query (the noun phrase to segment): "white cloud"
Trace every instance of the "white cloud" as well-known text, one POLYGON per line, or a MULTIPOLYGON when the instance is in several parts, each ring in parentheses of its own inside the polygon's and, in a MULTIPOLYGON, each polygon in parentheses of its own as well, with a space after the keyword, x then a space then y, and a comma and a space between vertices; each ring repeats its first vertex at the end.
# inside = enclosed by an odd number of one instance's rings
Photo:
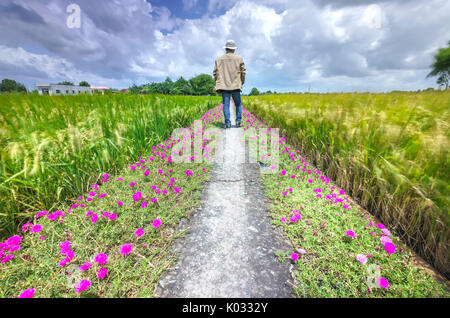
MULTIPOLYGON (((236 0, 224 1, 210 0, 203 18, 185 20, 174 16, 168 8, 153 6, 143 0, 116 1, 96 0, 78 0, 82 13, 82 29, 77 31, 65 27, 65 2, 53 0, 36 1, 6 0, 0 4, 2 15, 0 26, 3 59, 0 63, 0 73, 14 75, 19 81, 32 75, 47 76, 51 79, 61 76, 83 76, 125 87, 135 80, 139 84, 166 78, 191 77, 200 73, 212 74, 215 59, 224 52, 222 47, 228 39, 234 39, 238 47, 237 53, 243 57, 247 67, 247 79, 244 91, 249 91, 253 87, 282 91, 303 90, 312 83, 315 87, 355 90, 375 89, 384 90, 403 88, 415 89, 432 86, 434 81, 425 77, 435 51, 446 44, 450 36, 450 2, 443 0, 374 1, 324 0, 236 0), (18 47, 28 47, 30 43, 46 53, 34 54, 18 47), (36 65, 28 64, 33 60, 39 61, 36 65), (22 57, 26 69, 19 61, 22 57)), ((184 0, 178 4, 188 11, 199 4, 198 0, 184 0)))
POLYGON ((63 58, 53 57, 43 54, 36 54, 28 52, 21 47, 15 48, 6 47, 0 44, 0 69, 21 71, 25 74, 29 74, 29 77, 36 81, 40 81, 42 83, 47 83, 53 80, 68 80, 77 83, 82 80, 86 80, 93 85, 107 85, 114 86, 120 84, 117 80, 110 78, 105 78, 92 73, 81 71, 75 67, 72 63, 63 58), (32 76, 34 72, 38 76, 32 76))

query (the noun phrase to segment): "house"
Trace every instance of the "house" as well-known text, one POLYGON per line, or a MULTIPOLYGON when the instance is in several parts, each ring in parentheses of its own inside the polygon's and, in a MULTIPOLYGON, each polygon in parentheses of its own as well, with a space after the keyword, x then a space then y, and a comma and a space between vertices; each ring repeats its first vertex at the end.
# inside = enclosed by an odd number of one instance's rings
POLYGON ((105 91, 109 91, 110 89, 111 88, 100 86, 91 86, 90 89, 91 89, 93 93, 98 93, 96 94, 102 93, 100 94, 104 95, 105 91))
POLYGON ((129 93, 129 89, 123 89, 119 91, 121 92, 119 93, 129 93))
POLYGON ((75 95, 83 93, 92 95, 92 90, 88 87, 82 86, 69 85, 49 84, 38 84, 39 85, 36 85, 40 96, 41 95, 75 95))

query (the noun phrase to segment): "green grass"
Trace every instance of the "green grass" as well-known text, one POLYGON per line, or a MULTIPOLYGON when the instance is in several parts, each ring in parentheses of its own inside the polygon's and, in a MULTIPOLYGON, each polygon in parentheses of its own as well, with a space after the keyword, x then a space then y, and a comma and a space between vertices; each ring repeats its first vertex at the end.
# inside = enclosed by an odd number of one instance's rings
MULTIPOLYGON (((300 169, 305 167, 299 159, 300 152, 285 142, 280 152, 279 174, 263 174, 264 190, 271 202, 270 209, 274 225, 282 227, 286 235, 294 247, 294 251, 288 251, 279 257, 282 262, 290 259, 293 252, 299 254, 299 260, 294 263, 298 266, 295 279, 300 283, 294 288, 298 297, 450 297, 450 292, 430 275, 430 271, 421 266, 414 265, 415 255, 399 238, 392 230, 390 224, 384 224, 391 232, 391 238, 398 250, 393 254, 386 254, 378 235, 382 231, 375 226, 379 222, 349 198, 353 205, 349 211, 343 208, 342 204, 334 204, 316 196, 314 189, 321 188, 323 197, 331 193, 331 183, 327 185, 321 180, 316 168, 311 166, 310 160, 304 160, 310 164, 304 168, 312 173, 300 169), (380 275, 389 281, 389 289, 375 288, 369 291, 367 281, 369 274, 368 269, 371 264, 381 266, 380 275), (372 255, 366 264, 359 263, 356 259, 357 254, 372 255), (295 223, 288 220, 294 215, 292 210, 298 210, 303 218, 295 223), (357 237, 351 240, 346 234, 347 230, 353 230, 357 237), (296 162, 290 159, 288 152, 295 153, 296 162), (285 196, 282 193, 290 188, 294 190, 285 196), (307 254, 300 254, 297 249, 305 249, 307 254), (288 221, 283 223, 280 218, 284 218, 288 221), (286 171, 286 175, 281 174, 282 169, 286 171), (374 226, 367 226, 371 220, 374 226), (314 183, 308 183, 309 178, 314 183), (288 147, 287 152, 284 147, 288 147)), ((253 123, 259 123, 245 113, 244 127, 248 127, 253 123), (245 120, 250 118, 250 123, 245 120)), ((339 197, 344 199, 344 195, 339 195, 339 187, 333 190, 339 197)), ((261 129, 259 134, 264 134, 261 129)), ((266 165, 270 166, 269 160, 266 165)))
MULTIPOLYGON (((70 210, 73 203, 85 203, 85 207, 77 206, 64 217, 64 222, 51 221, 45 216, 33 221, 44 226, 40 233, 22 233, 21 250, 14 252, 15 258, 0 265, 0 298, 17 297, 24 289, 36 289, 35 297, 65 298, 70 297, 155 297, 154 291, 162 272, 174 264, 174 259, 169 252, 170 244, 183 233, 177 233, 176 226, 182 217, 189 217, 199 203, 200 195, 204 182, 209 179, 211 164, 179 163, 170 163, 157 156, 158 147, 151 152, 141 158, 148 162, 143 164, 151 173, 146 177, 141 169, 132 170, 127 166, 114 175, 110 175, 108 181, 101 184, 98 190, 88 189, 97 193, 93 201, 86 202, 87 194, 83 192, 83 200, 59 204, 49 212, 70 210), (61 255, 59 246, 62 241, 70 241, 74 256, 73 261, 60 268, 59 263, 65 256, 61 255), (104 279, 97 279, 97 272, 101 266, 92 260, 99 253, 108 254, 108 262, 106 266, 108 273, 104 279), (92 211, 100 216, 104 212, 117 213, 117 219, 99 218, 95 224, 85 216, 87 211, 92 211), (75 293, 72 282, 77 282, 83 279, 91 280, 92 284, 87 292, 75 293), (133 201, 132 195, 140 190, 148 205, 145 209, 141 207, 142 199, 138 202, 133 201), (133 249, 130 255, 120 255, 120 247, 124 244, 133 244, 133 249), (92 262, 92 267, 84 272, 76 270, 86 262, 92 262), (153 185, 168 190, 168 194, 156 194, 153 185), (141 227, 145 233, 142 237, 136 239, 134 232, 141 227), (151 223, 157 218, 162 221, 161 227, 155 229, 151 223), (173 191, 174 186, 180 188, 179 194, 173 191), (159 173, 160 168, 169 175, 165 176, 159 173), (173 186, 169 186, 170 178, 175 179, 173 186), (157 203, 149 200, 154 197, 158 197, 157 203), (186 175, 187 168, 192 171, 192 175, 186 175), (98 198, 101 193, 107 193, 106 197, 98 198), (117 204, 118 200, 123 202, 122 208, 117 204), (135 182, 136 186, 130 187, 129 182, 135 182), (156 159, 152 161, 146 160, 150 156, 156 159), (119 176, 124 180, 116 180, 119 176)), ((214 125, 215 119, 209 122, 204 122, 207 127, 214 125)), ((204 144, 208 142, 205 135, 204 144)))
POLYGON ((105 172, 113 174, 119 172, 125 164, 136 159, 140 154, 149 152, 151 146, 167 138, 174 128, 185 127, 208 110, 221 102, 217 97, 165 96, 159 95, 107 95, 47 96, 12 94, 1 94, 0 102, 0 239, 18 232, 21 225, 29 220, 37 211, 53 209, 59 203, 86 192, 89 185, 98 181, 105 172))
POLYGON ((243 98, 244 105, 270 127, 279 127, 288 141, 310 159, 311 163, 315 165, 347 192, 363 207, 387 224, 392 224, 392 228, 412 247, 443 274, 449 277, 450 245, 449 183, 450 163, 450 92, 395 93, 379 94, 356 93, 270 95, 243 98))

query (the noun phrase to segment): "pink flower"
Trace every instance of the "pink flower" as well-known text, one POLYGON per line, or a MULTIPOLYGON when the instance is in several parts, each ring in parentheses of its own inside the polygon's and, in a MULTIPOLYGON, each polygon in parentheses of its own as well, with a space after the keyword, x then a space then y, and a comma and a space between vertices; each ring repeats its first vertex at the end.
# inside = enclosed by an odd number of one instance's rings
POLYGON ((108 272, 109 271, 105 268, 100 268, 98 272, 97 277, 99 279, 104 279, 108 272))
POLYGON ((84 263, 84 264, 80 266, 80 270, 83 271, 84 271, 90 268, 92 264, 89 262, 88 262, 84 263))
POLYGON ((133 194, 133 198, 136 202, 140 200, 139 199, 142 197, 142 193, 140 192, 136 192, 138 193, 133 194))
POLYGON ((141 237, 144 233, 143 229, 140 228, 135 231, 135 236, 137 237, 141 237))
POLYGON ((34 296, 35 290, 36 289, 27 289, 23 291, 18 297, 19 298, 32 298, 34 296))
POLYGON ((380 240, 383 245, 387 243, 392 243, 392 242, 390 238, 386 236, 382 236, 380 239, 380 240))
POLYGON ((283 216, 280 220, 282 221, 280 222, 284 222, 282 223, 286 222, 286 220, 283 216))
POLYGON ((30 227, 34 226, 33 225, 32 223, 27 223, 22 226, 22 231, 26 232, 27 231, 31 228, 30 227))
POLYGON ((103 265, 107 264, 107 262, 108 256, 105 254, 103 253, 99 253, 101 254, 96 255, 95 259, 93 260, 99 264, 103 265))
POLYGON ((356 256, 356 260, 362 264, 366 264, 367 262, 367 257, 363 254, 359 254, 356 256))
POLYGON ((385 250, 388 254, 392 254, 395 253, 396 249, 396 246, 393 244, 389 242, 388 242, 384 244, 384 248, 385 250))
POLYGON ((94 225, 96 223, 98 219, 98 215, 94 213, 91 217, 91 221, 94 225))
POLYGON ((175 193, 179 193, 180 191, 181 190, 177 187, 174 187, 173 190, 175 193))
POLYGON ((382 224, 380 223, 376 225, 378 228, 383 229, 386 227, 382 224))
POLYGON ((133 246, 130 244, 125 244, 121 246, 121 247, 120 253, 123 255, 130 254, 132 250, 133 246))
POLYGON ((132 187, 137 184, 134 182, 132 182, 128 184, 130 185, 128 186, 132 187))
POLYGON ((292 253, 291 257, 294 261, 298 261, 299 257, 300 256, 296 253, 292 253))
POLYGON ((141 208, 146 208, 148 204, 149 203, 145 201, 141 203, 141 208))
POLYGON ((346 236, 347 235, 354 238, 355 237, 355 233, 351 230, 349 230, 346 232, 346 236))
POLYGON ((302 218, 303 217, 299 214, 297 213, 294 213, 294 216, 296 220, 301 220, 302 218))
POLYGON ((312 184, 314 182, 310 179, 307 180, 307 181, 312 184))
POLYGON ((306 251, 303 249, 298 249, 297 251, 301 254, 306 254, 306 251))
POLYGON ((49 213, 47 212, 49 211, 41 211, 34 217, 37 219, 49 213))
POLYGON ((187 175, 193 175, 193 174, 190 170, 186 170, 185 173, 187 175))
POLYGON ((42 229, 42 225, 38 224, 34 225, 31 229, 31 232, 35 233, 39 233, 42 229))
POLYGON ((123 202, 122 201, 118 201, 117 203, 119 206, 123 206, 123 202))
POLYGON ((383 229, 382 230, 383 234, 387 236, 390 236, 391 235, 390 231, 385 228, 383 229))
POLYGON ((153 222, 153 227, 156 228, 160 227, 161 224, 161 220, 159 219, 155 219, 153 222))
POLYGON ((89 280, 82 280, 76 285, 75 289, 75 293, 80 293, 82 291, 86 290, 90 287, 91 283, 91 281, 89 280))
POLYGON ((387 281, 388 280, 382 277, 379 277, 378 280, 379 286, 386 289, 387 291, 389 287, 389 282, 387 281))

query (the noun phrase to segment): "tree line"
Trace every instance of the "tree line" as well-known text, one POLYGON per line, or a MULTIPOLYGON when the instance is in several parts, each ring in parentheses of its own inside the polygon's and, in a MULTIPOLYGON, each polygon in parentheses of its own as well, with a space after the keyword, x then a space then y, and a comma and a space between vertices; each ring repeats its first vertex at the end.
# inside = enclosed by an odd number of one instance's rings
POLYGON ((214 89, 215 85, 215 80, 211 75, 205 74, 201 74, 188 80, 187 80, 181 76, 179 79, 174 82, 169 76, 162 82, 154 82, 138 86, 134 84, 134 85, 129 88, 129 92, 139 94, 137 93, 149 94, 156 93, 170 95, 215 95, 214 89))

